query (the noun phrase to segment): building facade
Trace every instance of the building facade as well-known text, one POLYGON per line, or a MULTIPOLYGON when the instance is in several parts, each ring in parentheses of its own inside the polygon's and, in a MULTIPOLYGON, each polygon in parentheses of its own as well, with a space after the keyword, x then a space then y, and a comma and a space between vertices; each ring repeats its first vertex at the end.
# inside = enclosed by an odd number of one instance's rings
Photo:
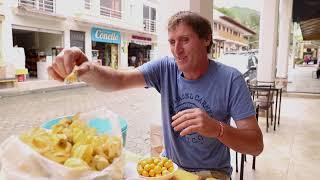
POLYGON ((55 57, 63 48, 75 46, 80 48, 89 58, 89 60, 96 61, 103 65, 115 68, 126 68, 130 66, 137 66, 153 58, 153 51, 156 46, 157 39, 156 32, 157 8, 158 0, 75 0, 71 1, 57 0, 2 0, 0 3, 0 21, 1 29, 0 33, 1 47, 0 57, 8 64, 12 64, 17 69, 28 69, 28 75, 35 78, 46 79, 44 75, 47 66, 51 64, 55 57))
POLYGON ((249 45, 249 40, 248 42, 249 36, 255 35, 255 32, 229 17, 223 14, 216 10, 214 10, 213 15, 213 38, 214 42, 213 49, 213 56, 214 58, 218 58, 225 53, 232 52, 236 52, 244 50, 248 50, 247 49, 249 45))

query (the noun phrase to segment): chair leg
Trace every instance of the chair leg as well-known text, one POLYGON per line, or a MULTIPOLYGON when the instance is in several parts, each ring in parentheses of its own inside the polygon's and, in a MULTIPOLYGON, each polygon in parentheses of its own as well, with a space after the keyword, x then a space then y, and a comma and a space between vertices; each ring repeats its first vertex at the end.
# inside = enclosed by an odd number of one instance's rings
POLYGON ((253 158, 252 169, 256 170, 255 169, 256 157, 257 156, 253 156, 253 158))
POLYGON ((280 124, 280 119, 281 107, 282 93, 282 87, 280 90, 279 104, 279 107, 278 111, 279 109, 278 114, 278 127, 280 124))
POLYGON ((274 119, 273 106, 272 104, 271 106, 271 120, 273 123, 274 119))
POLYGON ((244 159, 245 155, 243 154, 241 154, 241 160, 240 173, 240 180, 243 180, 244 168, 244 159))
POLYGON ((236 151, 236 171, 238 174, 238 153, 236 151))
POLYGON ((244 161, 246 162, 247 161, 246 156, 245 154, 244 156, 244 161))
POLYGON ((258 123, 259 113, 259 104, 256 108, 256 119, 258 123))
POLYGON ((267 110, 266 115, 267 116, 266 119, 267 123, 266 128, 266 132, 268 132, 269 124, 269 110, 267 108, 266 112, 267 110))
POLYGON ((271 104, 271 111, 272 115, 271 113, 272 117, 271 115, 272 121, 274 120, 274 131, 276 131, 276 127, 277 121, 278 120, 274 119, 273 107, 271 104))

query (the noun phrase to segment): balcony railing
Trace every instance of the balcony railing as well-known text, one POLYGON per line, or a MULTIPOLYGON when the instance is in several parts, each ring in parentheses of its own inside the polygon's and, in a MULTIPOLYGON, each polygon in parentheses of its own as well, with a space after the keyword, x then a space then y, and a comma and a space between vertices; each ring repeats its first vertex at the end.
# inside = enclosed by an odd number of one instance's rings
POLYGON ((154 20, 148 19, 144 19, 143 21, 144 27, 144 31, 150 32, 154 32, 155 34, 156 30, 156 21, 154 20))
POLYGON ((219 36, 223 37, 223 38, 238 42, 245 44, 248 44, 248 40, 245 39, 245 38, 233 35, 227 32, 223 31, 217 31, 219 36))
POLYGON ((84 4, 85 3, 84 5, 86 10, 90 10, 91 8, 91 0, 85 0, 84 4))
POLYGON ((108 7, 100 6, 100 15, 103 16, 112 18, 116 18, 121 19, 122 17, 122 11, 116 10, 109 8, 108 7))
POLYGON ((18 5, 21 6, 32 9, 46 12, 55 13, 56 11, 56 1, 54 0, 18 0, 18 5))

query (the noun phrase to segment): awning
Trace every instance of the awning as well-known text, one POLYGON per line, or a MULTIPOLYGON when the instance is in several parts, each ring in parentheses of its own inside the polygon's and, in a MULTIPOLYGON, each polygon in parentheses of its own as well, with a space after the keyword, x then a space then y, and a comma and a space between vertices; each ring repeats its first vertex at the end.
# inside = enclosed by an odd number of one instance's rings
POLYGON ((320 40, 320 1, 318 0, 293 0, 293 21, 299 23, 300 25, 304 41, 305 40, 320 40))
POLYGON ((144 41, 136 40, 133 39, 129 42, 133 43, 145 46, 148 45, 152 45, 152 44, 151 40, 150 42, 148 41, 144 41))
POLYGON ((17 25, 13 24, 12 27, 12 29, 23 30, 29 31, 40 32, 55 34, 63 35, 64 32, 63 31, 59 31, 55 30, 42 28, 34 27, 25 26, 17 25))

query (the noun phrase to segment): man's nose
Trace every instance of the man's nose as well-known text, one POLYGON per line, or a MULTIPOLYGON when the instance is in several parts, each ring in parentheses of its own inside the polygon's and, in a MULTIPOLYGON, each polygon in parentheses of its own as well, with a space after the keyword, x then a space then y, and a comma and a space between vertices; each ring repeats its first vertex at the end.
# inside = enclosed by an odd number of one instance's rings
POLYGON ((176 42, 175 46, 175 50, 176 54, 180 54, 179 53, 183 52, 183 48, 181 43, 180 42, 176 42))

